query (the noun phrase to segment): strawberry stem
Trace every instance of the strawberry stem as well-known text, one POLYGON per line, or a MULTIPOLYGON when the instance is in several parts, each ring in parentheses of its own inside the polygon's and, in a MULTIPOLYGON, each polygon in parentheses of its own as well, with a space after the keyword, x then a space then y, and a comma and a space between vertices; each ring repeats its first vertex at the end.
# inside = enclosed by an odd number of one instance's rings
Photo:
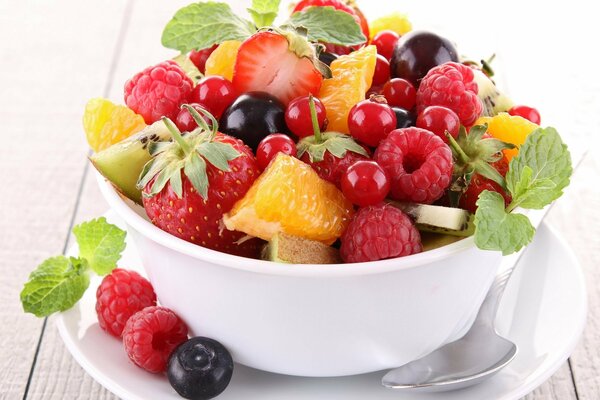
POLYGON ((210 138, 209 136, 209 141, 212 141, 218 130, 218 123, 213 115, 207 110, 201 109, 202 114, 210 119, 211 124, 210 128, 206 121, 195 108, 187 104, 183 105, 183 106, 190 114, 194 120, 198 125, 200 127, 206 131, 211 133, 210 138))
POLYGON ((176 126, 170 119, 166 117, 161 117, 162 120, 171 134, 175 142, 177 142, 186 155, 190 154, 192 150, 188 143, 184 139, 176 126))
POLYGON ((318 122, 316 109, 313 96, 309 94, 309 107, 311 116, 311 120, 313 128, 313 132, 315 137, 315 143, 318 144, 322 143, 322 138, 321 133, 318 122))
POLYGON ((446 130, 445 134, 448 140, 449 145, 456 154, 462 163, 467 164, 471 161, 469 156, 467 155, 456 141, 452 135, 447 131, 446 130))

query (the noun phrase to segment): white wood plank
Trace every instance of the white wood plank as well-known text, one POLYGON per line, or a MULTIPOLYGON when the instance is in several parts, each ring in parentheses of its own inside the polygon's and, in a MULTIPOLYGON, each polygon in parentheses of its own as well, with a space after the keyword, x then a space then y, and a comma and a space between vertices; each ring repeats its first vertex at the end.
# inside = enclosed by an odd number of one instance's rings
POLYGON ((104 81, 96 76, 107 77, 113 46, 101 47, 99 43, 114 43, 118 27, 106 22, 122 15, 124 3, 91 4, 73 1, 68 2, 0 2, 0 89, 0 116, 3 140, 0 150, 0 181, 2 185, 0 201, 0 302, 3 306, 0 310, 0 392, 3 398, 21 398, 25 390, 43 320, 23 313, 19 300, 19 293, 30 271, 46 257, 60 253, 63 247, 86 161, 86 146, 81 127, 81 112, 87 98, 102 92, 104 81))
POLYGON ((571 371, 568 363, 565 363, 550 379, 531 393, 523 398, 522 400, 577 400, 577 399, 572 380, 571 371))

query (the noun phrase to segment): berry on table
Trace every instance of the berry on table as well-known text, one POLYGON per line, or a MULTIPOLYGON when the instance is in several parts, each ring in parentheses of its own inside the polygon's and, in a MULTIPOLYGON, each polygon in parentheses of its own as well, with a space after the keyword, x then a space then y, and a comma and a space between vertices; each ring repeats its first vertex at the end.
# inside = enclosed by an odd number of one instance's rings
POLYGON ((361 101, 354 105, 350 111, 348 117, 348 125, 351 136, 368 146, 375 147, 386 137, 388 133, 396 128, 396 117, 394 112, 386 102, 383 96, 372 96, 370 99, 361 101))
POLYGON ((167 368, 167 376, 172 387, 184 398, 194 400, 207 400, 217 396, 225 390, 231 379, 234 367, 233 360, 228 350, 218 341, 204 337, 194 337, 179 345, 170 356, 167 368))
MULTIPOLYGON (((310 111, 309 102, 309 96, 304 96, 292 100, 288 105, 285 112, 285 121, 288 128, 291 132, 300 138, 313 135, 313 128, 310 111)), ((322 102, 317 98, 313 97, 316 111, 319 129, 323 130, 326 124, 326 109, 322 102)))
POLYGON ((405 128, 392 131, 379 145, 375 151, 374 160, 385 169, 391 181, 390 197, 396 200, 430 204, 441 197, 451 181, 453 166, 452 153, 449 147, 437 136, 431 132, 418 128, 405 128))
POLYGON ((277 134, 279 133, 266 136, 258 145, 256 153, 256 158, 259 169, 262 171, 267 168, 268 165, 275 156, 279 152, 295 157, 297 153, 296 143, 288 136, 284 134, 277 134))
POLYGON ((100 327, 105 331, 114 336, 121 337, 125 324, 130 317, 137 312, 147 307, 156 305, 156 295, 149 281, 136 272, 117 268, 104 277, 96 292, 96 305, 95 307, 100 327))
POLYGON ((399 107, 408 110, 412 110, 416 103, 416 90, 412 83, 402 78, 393 78, 383 86, 382 93, 391 107, 399 107))
POLYGON ((519 116, 526 119, 535 124, 540 125, 541 121, 541 117, 539 111, 535 108, 523 105, 517 105, 508 110, 508 112, 511 116, 519 116))
POLYGON ((225 110, 235 101, 238 96, 238 93, 231 82, 225 78, 220 76, 209 76, 200 80, 192 92, 190 98, 191 102, 203 105, 215 118, 219 119, 225 110))
POLYGON ((455 112, 446 107, 438 106, 429 106, 422 111, 418 116, 416 122, 417 127, 431 131, 442 139, 447 144, 448 140, 445 134, 446 131, 455 138, 458 136, 460 127, 460 121, 455 112))
POLYGON ((388 60, 392 57, 395 46, 400 36, 395 32, 391 30, 383 30, 373 37, 371 43, 377 47, 377 52, 388 60))
POLYGON ((164 117, 175 119, 179 111, 180 105, 189 101, 193 86, 192 80, 188 77, 183 69, 176 62, 168 60, 147 68, 127 81, 125 85, 124 96, 126 105, 138 114, 142 116, 148 125, 164 117))
POLYGON ((412 127, 416 125, 416 116, 412 112, 400 107, 391 107, 396 116, 396 129, 412 127))
POLYGON ((386 172, 376 162, 368 160, 358 161, 350 166, 342 176, 341 181, 341 185, 342 191, 347 199, 351 201, 352 203, 362 207, 377 204, 384 200, 388 194, 390 189, 390 184, 386 172))
POLYGON ((192 50, 189 55, 189 58, 192 62, 198 69, 201 73, 205 74, 205 68, 207 60, 209 57, 218 46, 217 43, 211 47, 199 50, 192 50))
POLYGON ((127 322, 123 331, 123 342, 126 353, 135 365, 149 372, 156 373, 164 372, 170 355, 175 348, 187 339, 188 329, 186 325, 174 312, 167 308, 158 306, 147 307, 133 315, 127 322))
POLYGON ((362 208, 356 213, 341 238, 340 254, 344 262, 350 263, 355 262, 366 262, 411 255, 423 251, 419 232, 409 217, 400 210, 391 205, 384 203, 376 205, 362 208))
POLYGON ((434 105, 446 107, 455 112, 458 116, 462 125, 471 126, 482 113, 483 106, 478 96, 478 86, 474 79, 474 74, 472 68, 462 64, 454 62, 448 62, 431 69, 423 79, 417 92, 417 112, 420 114, 426 107, 434 105))
MULTIPOLYGON (((182 108, 177 115, 175 120, 175 124, 180 131, 185 132, 190 132, 199 126, 195 121, 190 113, 187 108, 182 108)), ((196 103, 192 103, 188 105, 190 106, 200 113, 204 110, 208 112, 207 108, 200 104, 196 103)), ((207 123, 211 121, 207 118, 204 118, 207 123)))
POLYGON ((379 86, 384 84, 390 80, 390 66, 388 60, 382 55, 378 54, 375 67, 372 84, 374 86, 379 86))

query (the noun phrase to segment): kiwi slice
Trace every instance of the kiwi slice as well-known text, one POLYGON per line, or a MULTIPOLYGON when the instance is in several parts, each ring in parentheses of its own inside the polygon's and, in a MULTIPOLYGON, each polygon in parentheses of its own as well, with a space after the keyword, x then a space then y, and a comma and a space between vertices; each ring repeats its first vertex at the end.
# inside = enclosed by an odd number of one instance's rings
POLYGON ((491 117, 496 115, 501 112, 505 112, 511 108, 514 104, 510 98, 498 90, 494 82, 479 69, 473 69, 474 79, 478 86, 478 94, 483 106, 483 115, 491 117))
POLYGON ((271 238, 268 244, 265 245, 262 252, 262 259, 282 263, 305 264, 333 264, 342 262, 338 250, 319 242, 279 232, 271 238))
POLYGON ((403 202, 389 201, 390 204, 398 208, 411 217, 414 221, 417 228, 421 231, 446 234, 450 235, 463 237, 473 235, 475 227, 473 221, 474 215, 467 211, 462 209, 432 205, 403 202))
POLYGON ((152 158, 148 150, 148 145, 153 142, 169 140, 171 136, 163 121, 158 121, 139 132, 103 150, 92 155, 90 160, 94 166, 105 178, 109 180, 118 191, 125 196, 138 204, 142 204, 141 193, 136 184, 144 165, 152 158))

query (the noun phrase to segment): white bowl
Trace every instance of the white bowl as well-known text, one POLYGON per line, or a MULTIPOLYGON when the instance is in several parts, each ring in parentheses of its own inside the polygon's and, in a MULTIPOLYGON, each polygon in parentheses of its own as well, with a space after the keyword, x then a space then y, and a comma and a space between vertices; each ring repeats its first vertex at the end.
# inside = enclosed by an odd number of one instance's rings
POLYGON ((193 336, 200 335, 216 338, 231 351, 235 361, 251 367, 277 373, 305 376, 339 376, 366 373, 399 366, 425 355, 437 348, 462 336, 470 326, 494 277, 501 258, 501 253, 477 250, 471 237, 437 249, 406 257, 365 263, 329 265, 301 265, 281 264, 229 255, 194 245, 162 231, 147 220, 143 208, 121 198, 109 183, 97 175, 101 191, 111 207, 127 223, 129 233, 138 249, 146 271, 161 304, 174 310, 188 325, 193 336))

